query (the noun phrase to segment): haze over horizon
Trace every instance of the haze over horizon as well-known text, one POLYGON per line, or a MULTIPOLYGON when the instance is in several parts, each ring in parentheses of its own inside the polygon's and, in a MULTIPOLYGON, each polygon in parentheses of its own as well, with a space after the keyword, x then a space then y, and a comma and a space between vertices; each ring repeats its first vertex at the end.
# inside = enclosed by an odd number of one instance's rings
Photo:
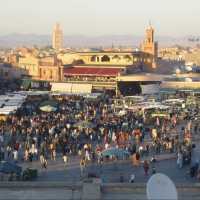
POLYGON ((0 31, 1 36, 15 33, 26 34, 49 35, 52 33, 52 29, 55 23, 59 22, 63 29, 65 35, 77 35, 93 37, 108 35, 123 35, 144 36, 144 29, 148 26, 149 20, 155 28, 157 37, 158 36, 183 37, 189 35, 199 35, 200 29, 196 22, 200 20, 200 15, 198 15, 200 3, 198 0, 192 0, 188 1, 184 0, 170 0, 166 1, 154 0, 150 1, 142 0, 138 1, 134 0, 126 0, 122 1, 110 0, 61 0, 33 0, 24 0, 14 1, 8 0, 6 1, 0 0, 2 9, 0 13, 1 22, 0 31))

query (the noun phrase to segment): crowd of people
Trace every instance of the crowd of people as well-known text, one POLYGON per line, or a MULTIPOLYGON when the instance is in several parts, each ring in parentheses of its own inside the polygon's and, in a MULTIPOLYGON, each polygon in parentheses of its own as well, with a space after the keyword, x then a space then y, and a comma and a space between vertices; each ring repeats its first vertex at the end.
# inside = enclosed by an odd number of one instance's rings
MULTIPOLYGON (((180 169, 185 164, 191 164, 191 175, 200 177, 200 173, 197 157, 193 158, 192 153, 194 146, 191 145, 192 128, 198 133, 198 127, 193 128, 189 115, 187 120, 182 124, 176 112, 170 114, 170 118, 161 118, 157 117, 153 119, 153 123, 147 124, 145 113, 129 111, 124 115, 120 115, 115 112, 114 105, 112 99, 107 97, 89 100, 86 98, 75 96, 68 97, 53 101, 59 101, 57 111, 53 112, 42 112, 39 108, 39 102, 27 101, 17 113, 8 117, 6 121, 0 121, 0 160, 13 161, 17 163, 28 162, 39 160, 42 168, 48 168, 48 159, 55 161, 61 156, 65 167, 69 161, 71 156, 78 156, 80 159, 80 169, 82 176, 85 168, 88 163, 97 162, 100 166, 111 158, 103 157, 102 152, 110 148, 121 149, 129 153, 134 166, 140 166, 142 157, 144 160, 143 165, 145 175, 149 175, 150 163, 148 158, 152 158, 151 163, 155 162, 155 155, 166 153, 177 153, 177 164, 180 169), (181 129, 177 128, 181 126, 181 129)), ((156 171, 154 165, 152 165, 152 174, 156 171)), ((114 154, 111 159, 119 159, 114 154)))

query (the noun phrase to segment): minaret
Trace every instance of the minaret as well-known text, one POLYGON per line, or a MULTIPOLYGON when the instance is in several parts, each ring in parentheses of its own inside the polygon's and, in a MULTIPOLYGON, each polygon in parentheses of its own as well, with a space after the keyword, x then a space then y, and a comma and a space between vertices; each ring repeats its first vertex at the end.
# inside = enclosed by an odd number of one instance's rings
POLYGON ((153 42, 154 44, 154 30, 152 26, 150 25, 146 30, 146 43, 152 44, 153 42))
POLYGON ((158 53, 158 46, 157 42, 154 41, 154 29, 151 25, 150 23, 149 26, 146 30, 145 39, 141 46, 141 50, 146 53, 151 54, 153 56, 153 60, 152 67, 155 68, 156 68, 156 64, 158 53))
POLYGON ((59 23, 56 23, 56 24, 53 30, 52 43, 52 48, 58 51, 58 50, 62 49, 63 41, 63 32, 61 28, 59 23))

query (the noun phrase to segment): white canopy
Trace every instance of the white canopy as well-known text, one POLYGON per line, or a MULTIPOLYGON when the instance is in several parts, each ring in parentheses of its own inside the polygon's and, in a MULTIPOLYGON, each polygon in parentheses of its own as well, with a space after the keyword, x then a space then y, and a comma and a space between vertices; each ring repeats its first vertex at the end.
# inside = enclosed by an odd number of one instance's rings
POLYGON ((183 103, 185 101, 182 99, 166 99, 168 100, 164 100, 163 103, 183 103))
POLYGON ((72 91, 70 92, 75 93, 91 93, 92 91, 92 85, 90 84, 72 84, 72 91))
POLYGON ((4 115, 8 115, 12 113, 14 113, 21 107, 24 102, 26 98, 26 95, 22 95, 19 93, 13 92, 15 93, 8 93, 5 95, 0 95, 0 114, 4 115))
POLYGON ((76 94, 91 93, 92 89, 92 84, 80 84, 64 83, 51 83, 51 91, 54 92, 64 92, 76 94))

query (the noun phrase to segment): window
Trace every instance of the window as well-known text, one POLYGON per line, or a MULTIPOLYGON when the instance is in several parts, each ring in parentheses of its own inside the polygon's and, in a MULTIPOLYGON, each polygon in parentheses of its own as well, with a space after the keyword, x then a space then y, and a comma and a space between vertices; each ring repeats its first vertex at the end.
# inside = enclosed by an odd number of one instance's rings
POLYGON ((53 78, 53 74, 52 70, 50 70, 50 74, 49 78, 52 79, 53 78))
POLYGON ((95 55, 91 57, 91 62, 96 62, 96 55, 95 55))
POLYGON ((117 55, 115 55, 115 57, 114 55, 112 59, 115 60, 119 61, 120 59, 121 58, 117 55))
POLYGON ((124 59, 129 62, 131 61, 131 56, 127 55, 126 56, 125 54, 124 59))
POLYGON ((105 55, 101 58, 101 62, 110 62, 110 60, 109 56, 105 55))

